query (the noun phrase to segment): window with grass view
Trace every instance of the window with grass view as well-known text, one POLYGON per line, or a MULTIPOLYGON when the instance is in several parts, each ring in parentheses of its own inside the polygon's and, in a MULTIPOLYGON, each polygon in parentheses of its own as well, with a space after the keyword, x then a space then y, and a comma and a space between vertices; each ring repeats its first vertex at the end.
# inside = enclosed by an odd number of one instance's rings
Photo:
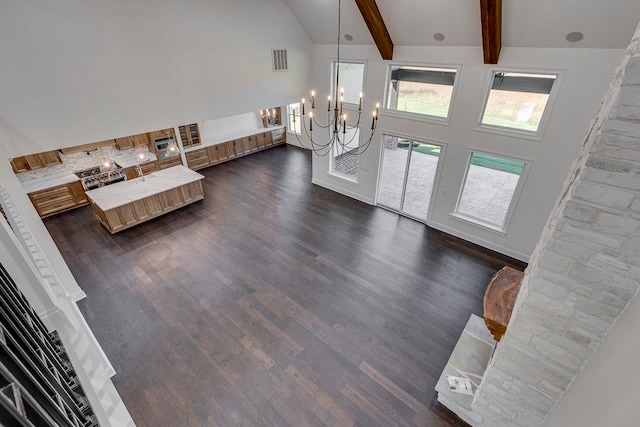
MULTIPOLYGON (((364 92, 364 83, 365 63, 359 62, 348 62, 340 61, 339 65, 335 60, 332 64, 332 71, 331 92, 332 102, 336 101, 334 98, 336 79, 336 71, 339 71, 339 80, 338 97, 341 89, 344 89, 344 103, 359 105, 360 93, 364 92)), ((320 102, 317 98, 315 102, 320 102)))
POLYGON ((359 128, 350 129, 344 134, 340 132, 341 143, 336 142, 332 148, 330 162, 330 173, 351 181, 357 182, 358 178, 359 156, 356 154, 359 147, 359 128))
POLYGON ((288 104, 288 111, 289 131, 297 134, 301 134, 301 116, 300 103, 293 104, 288 104))
POLYGON ((391 65, 390 68, 385 107, 388 110, 418 114, 437 119, 445 120, 449 117, 457 69, 425 67, 391 65))
POLYGON ((455 212, 457 216, 503 231, 505 227, 520 178, 527 164, 523 161, 477 152, 472 152, 455 212))
POLYGON ((489 92, 480 121, 482 127, 500 128, 510 130, 515 130, 522 133, 539 134, 551 93, 558 76, 557 74, 540 74, 493 71, 492 80, 489 92))

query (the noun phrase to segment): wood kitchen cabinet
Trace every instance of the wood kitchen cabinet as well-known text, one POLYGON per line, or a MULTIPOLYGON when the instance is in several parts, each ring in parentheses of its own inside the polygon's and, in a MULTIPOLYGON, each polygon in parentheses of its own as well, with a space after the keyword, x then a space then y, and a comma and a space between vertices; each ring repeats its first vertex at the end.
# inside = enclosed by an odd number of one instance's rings
POLYGON ((32 154, 19 157, 12 159, 11 162, 12 167, 15 173, 26 172, 26 171, 39 169, 53 165, 62 164, 62 161, 57 151, 54 150, 41 153, 32 154))
POLYGON ((193 170, 201 169, 209 166, 227 161, 234 158, 242 156, 286 142, 286 128, 266 131, 213 145, 199 149, 185 152, 188 167, 193 170))
POLYGON ((245 152, 244 147, 244 143, 242 138, 238 138, 240 139, 236 139, 233 141, 235 149, 236 156, 240 156, 244 154, 245 152))
POLYGON ((149 139, 146 133, 142 134, 139 134, 115 139, 116 147, 119 150, 123 150, 137 147, 142 145, 147 146, 149 145, 149 139))
POLYGON ((201 141, 198 123, 180 126, 178 127, 183 146, 185 148, 193 146, 200 145, 201 141))
POLYGON ((150 141, 152 141, 157 138, 173 136, 175 139, 175 133, 174 128, 166 128, 168 129, 163 129, 155 131, 149 132, 148 135, 150 141))
POLYGON ((60 152, 63 154, 75 153, 75 152, 96 150, 102 147, 112 146, 116 144, 115 139, 112 139, 103 141, 80 145, 71 147, 68 147, 60 149, 60 152))
POLYGON ((89 204, 87 197, 80 181, 76 181, 71 183, 57 186, 50 188, 30 193, 28 195, 39 215, 43 218, 71 209, 89 204))
POLYGON ((210 162, 207 148, 202 148, 202 149, 186 152, 185 155, 187 162, 188 167, 193 170, 201 169, 210 165, 210 162))
POLYGON ((179 155, 165 159, 156 161, 160 170, 169 168, 175 166, 182 165, 182 159, 180 155, 179 155))
POLYGON ((140 164, 140 167, 143 173, 143 175, 147 175, 151 173, 155 172, 159 170, 158 162, 156 161, 151 161, 144 163, 140 164))

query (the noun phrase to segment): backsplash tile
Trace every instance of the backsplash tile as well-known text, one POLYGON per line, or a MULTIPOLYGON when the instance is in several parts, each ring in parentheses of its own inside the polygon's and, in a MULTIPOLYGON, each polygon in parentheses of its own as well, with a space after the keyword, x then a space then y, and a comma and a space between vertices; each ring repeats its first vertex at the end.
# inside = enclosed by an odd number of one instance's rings
MULTIPOLYGON (((76 171, 98 166, 102 163, 103 154, 116 163, 129 162, 135 162, 137 150, 134 148, 123 150, 117 150, 114 146, 102 147, 102 151, 98 149, 73 153, 65 154, 60 153, 60 157, 63 163, 62 165, 56 165, 36 170, 19 173, 17 176, 20 182, 30 181, 36 179, 40 180, 59 177, 71 174, 76 171)), ((148 147, 143 147, 143 150, 148 151, 148 147)))

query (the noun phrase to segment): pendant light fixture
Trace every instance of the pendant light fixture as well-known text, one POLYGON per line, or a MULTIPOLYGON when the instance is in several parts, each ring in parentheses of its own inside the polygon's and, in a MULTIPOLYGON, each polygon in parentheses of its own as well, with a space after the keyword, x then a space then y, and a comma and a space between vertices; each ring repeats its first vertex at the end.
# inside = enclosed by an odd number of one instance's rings
MULTIPOLYGON (((332 96, 328 95, 327 112, 327 124, 321 124, 318 120, 318 115, 323 113, 316 113, 315 91, 311 90, 311 98, 309 102, 309 107, 305 107, 305 99, 301 99, 301 131, 308 140, 310 145, 298 137, 298 133, 294 132, 299 143, 306 148, 311 148, 316 155, 325 156, 331 153, 335 156, 346 154, 359 155, 365 152, 370 145, 377 126, 379 105, 378 103, 372 114, 371 133, 366 141, 362 144, 355 138, 359 137, 359 132, 355 131, 361 124, 362 105, 364 101, 363 94, 360 93, 357 115, 357 119, 351 121, 350 125, 347 113, 343 110, 344 98, 344 88, 340 87, 339 75, 340 69, 341 10, 341 0, 338 0, 338 22, 337 59, 335 67, 335 84, 332 96), (313 132, 314 128, 327 132, 328 141, 314 139, 313 132)), ((295 129, 296 117, 294 108, 293 113, 293 122, 295 129)))
POLYGON ((167 156, 172 156, 179 153, 179 150, 174 137, 172 136, 171 135, 169 143, 167 147, 166 152, 167 156))

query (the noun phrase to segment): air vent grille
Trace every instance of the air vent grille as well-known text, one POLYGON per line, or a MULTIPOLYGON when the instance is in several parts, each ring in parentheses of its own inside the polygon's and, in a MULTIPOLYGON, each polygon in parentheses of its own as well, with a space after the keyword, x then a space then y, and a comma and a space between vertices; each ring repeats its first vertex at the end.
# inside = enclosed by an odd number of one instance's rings
POLYGON ((287 49, 272 49, 273 67, 273 71, 288 71, 287 49))

